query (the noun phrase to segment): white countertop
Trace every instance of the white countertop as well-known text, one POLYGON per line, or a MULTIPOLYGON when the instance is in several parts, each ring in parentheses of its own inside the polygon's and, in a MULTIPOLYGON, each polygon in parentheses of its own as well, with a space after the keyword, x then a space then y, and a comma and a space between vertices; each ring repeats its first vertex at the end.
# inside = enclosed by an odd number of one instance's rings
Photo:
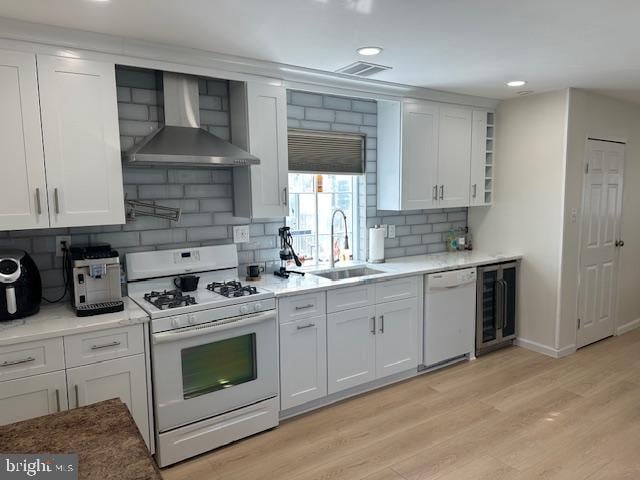
POLYGON ((451 252, 395 258, 381 264, 372 264, 360 262, 337 263, 336 269, 346 268, 354 266, 365 266, 383 272, 378 274, 355 278, 333 281, 312 274, 314 272, 326 270, 326 267, 299 269, 307 273, 303 276, 292 273, 287 280, 272 274, 264 274, 260 281, 250 283, 271 291, 278 297, 332 289, 412 275, 419 275, 479 266, 522 259, 521 254, 498 255, 485 253, 477 251, 466 251, 464 252, 451 252))
POLYGON ((39 313, 29 317, 0 323, 0 345, 5 345, 75 334, 143 323, 150 321, 148 315, 134 302, 128 298, 124 298, 125 311, 78 318, 68 301, 55 304, 43 304, 39 313))

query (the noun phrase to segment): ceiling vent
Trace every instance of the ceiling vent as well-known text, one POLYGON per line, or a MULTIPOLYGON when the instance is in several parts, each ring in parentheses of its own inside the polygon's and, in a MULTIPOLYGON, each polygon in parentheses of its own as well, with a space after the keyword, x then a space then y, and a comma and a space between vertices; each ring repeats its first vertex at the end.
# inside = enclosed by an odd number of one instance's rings
POLYGON ((363 77, 369 77, 376 74, 386 70, 390 70, 392 67, 361 61, 356 62, 336 70, 337 73, 341 73, 363 77))

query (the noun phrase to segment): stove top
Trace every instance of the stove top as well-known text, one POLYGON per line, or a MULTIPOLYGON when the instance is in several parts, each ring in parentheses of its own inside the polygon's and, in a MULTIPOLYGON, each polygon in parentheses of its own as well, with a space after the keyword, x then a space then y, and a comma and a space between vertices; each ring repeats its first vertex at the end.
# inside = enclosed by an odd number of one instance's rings
POLYGON ((238 281, 224 281, 222 282, 213 282, 207 285, 207 289, 224 296, 228 298, 237 297, 249 296, 258 294, 257 288, 249 285, 244 285, 238 281))
POLYGON ((160 310, 164 310, 192 305, 196 305, 197 303, 196 299, 191 295, 185 294, 180 290, 174 289, 175 290, 152 291, 143 295, 144 300, 150 303, 160 310))

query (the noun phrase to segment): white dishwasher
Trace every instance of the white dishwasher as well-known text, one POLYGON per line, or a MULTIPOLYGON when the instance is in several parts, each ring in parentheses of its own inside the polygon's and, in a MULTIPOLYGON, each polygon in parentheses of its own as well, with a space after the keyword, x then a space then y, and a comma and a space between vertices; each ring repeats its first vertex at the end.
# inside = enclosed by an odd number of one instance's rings
POLYGON ((426 275, 425 285, 424 365, 428 367, 468 354, 472 358, 475 347, 474 335, 476 311, 476 268, 464 269, 426 275))

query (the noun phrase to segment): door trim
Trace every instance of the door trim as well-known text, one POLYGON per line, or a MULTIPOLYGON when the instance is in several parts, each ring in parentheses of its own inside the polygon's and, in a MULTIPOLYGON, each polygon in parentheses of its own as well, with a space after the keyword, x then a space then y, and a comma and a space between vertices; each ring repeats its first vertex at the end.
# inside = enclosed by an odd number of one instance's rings
MULTIPOLYGON (((624 173, 625 173, 627 149, 626 150, 627 140, 622 138, 608 137, 602 138, 590 135, 585 138, 582 166, 583 175, 580 208, 580 212, 578 220, 578 252, 577 275, 577 289, 575 301, 576 308, 575 331, 575 348, 576 350, 590 344, 580 346, 578 343, 578 320, 580 317, 580 298, 582 286, 581 270, 583 254, 583 232, 587 182, 586 180, 588 173, 587 169, 588 163, 587 153, 589 148, 589 141, 613 143, 625 146, 622 163, 622 180, 619 193, 620 205, 620 220, 618 224, 618 236, 620 236, 622 229, 622 219, 624 208, 623 200, 624 196, 624 173)), ((619 313, 619 297, 617 289, 620 271, 619 267, 620 263, 620 253, 619 249, 614 259, 615 277, 615 284, 614 293, 615 297, 613 301, 613 330, 612 335, 619 335, 618 331, 619 313)))

